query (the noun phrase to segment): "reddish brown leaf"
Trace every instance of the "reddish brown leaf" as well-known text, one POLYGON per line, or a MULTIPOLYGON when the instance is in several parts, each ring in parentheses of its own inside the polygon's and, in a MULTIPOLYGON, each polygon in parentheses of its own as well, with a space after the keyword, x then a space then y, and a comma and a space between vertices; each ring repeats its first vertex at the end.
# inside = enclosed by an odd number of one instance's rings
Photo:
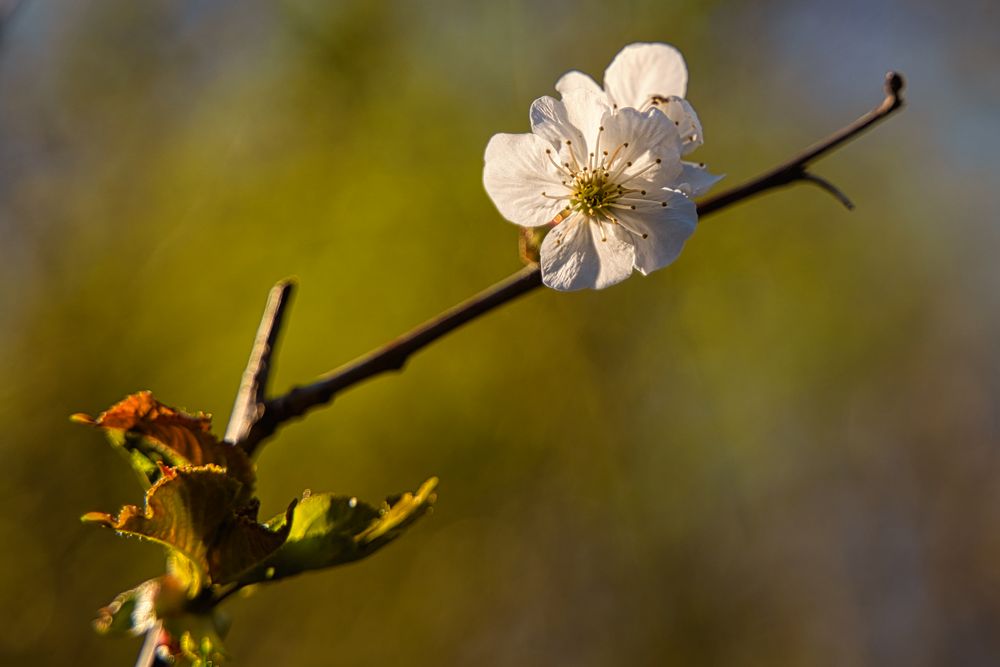
MULTIPOLYGON (((127 397, 94 419, 84 414, 73 415, 74 421, 104 429, 116 444, 132 453, 137 451, 156 463, 156 455, 170 466, 186 465, 197 466, 213 464, 226 468, 228 474, 244 485, 244 496, 249 498, 254 482, 253 465, 242 449, 218 440, 211 432, 211 417, 203 413, 191 415, 162 404, 146 390, 127 397)), ((154 466, 140 470, 148 475, 151 483, 159 479, 154 466)))
POLYGON ((163 468, 161 479, 147 491, 144 509, 131 505, 123 507, 117 517, 94 511, 82 517, 84 521, 100 523, 119 532, 158 542, 177 551, 197 567, 202 583, 225 583, 261 561, 284 543, 288 533, 288 526, 274 531, 238 510, 244 509, 239 502, 241 484, 217 465, 198 467, 163 468))

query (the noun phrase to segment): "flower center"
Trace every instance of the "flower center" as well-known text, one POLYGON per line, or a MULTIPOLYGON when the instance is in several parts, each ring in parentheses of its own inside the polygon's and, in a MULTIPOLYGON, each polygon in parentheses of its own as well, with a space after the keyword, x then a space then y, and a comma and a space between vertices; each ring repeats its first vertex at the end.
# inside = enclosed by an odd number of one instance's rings
MULTIPOLYGON (((647 190, 630 186, 632 182, 662 162, 661 158, 649 156, 647 164, 633 166, 630 156, 636 151, 629 151, 630 142, 624 142, 611 151, 601 149, 600 137, 604 130, 603 125, 599 130, 595 152, 590 152, 582 167, 570 140, 565 140, 570 162, 556 163, 551 148, 545 151, 548 158, 565 178, 561 182, 569 192, 563 195, 552 195, 542 191, 542 197, 567 201, 567 206, 552 221, 551 225, 558 225, 580 215, 600 228, 602 241, 608 240, 605 225, 619 226, 632 235, 644 240, 649 234, 634 228, 622 220, 616 209, 636 211, 638 205, 646 206, 657 203, 664 207, 668 206, 667 201, 660 201, 647 194, 647 190)), ((561 237, 556 243, 561 243, 561 237)))
POLYGON ((571 195, 569 202, 571 209, 593 216, 601 213, 620 196, 621 192, 609 179, 609 175, 603 167, 599 167, 596 171, 585 170, 575 174, 572 184, 570 185, 571 195))

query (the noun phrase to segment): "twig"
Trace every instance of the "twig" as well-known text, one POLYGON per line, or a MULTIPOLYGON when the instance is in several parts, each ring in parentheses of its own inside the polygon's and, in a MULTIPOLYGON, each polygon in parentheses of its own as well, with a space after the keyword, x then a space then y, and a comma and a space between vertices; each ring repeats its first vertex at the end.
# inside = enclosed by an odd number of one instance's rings
POLYGON ((156 623, 155 626, 147 631, 145 637, 143 644, 136 662, 136 667, 151 667, 161 662, 158 658, 157 653, 157 649, 159 645, 162 627, 162 623, 156 623))
POLYGON ((330 401, 336 393, 367 378, 388 371, 402 369, 410 355, 465 323, 541 285, 541 273, 536 267, 527 267, 486 290, 374 351, 323 376, 313 384, 293 389, 284 395, 265 401, 263 413, 240 443, 248 453, 252 453, 262 440, 271 435, 283 422, 303 414, 312 408, 330 401))
POLYGON ((254 424, 259 421, 264 408, 272 358, 286 309, 294 291, 294 283, 288 279, 278 283, 271 289, 246 368, 244 372, 225 435, 225 440, 232 444, 242 443, 247 439, 254 424))
MULTIPOLYGON (((243 438, 235 441, 251 453, 283 424, 331 401, 340 391, 383 372, 401 369, 411 355, 456 328, 541 285, 541 273, 537 267, 528 267, 454 308, 432 319, 377 350, 326 374, 311 384, 294 388, 285 394, 263 401, 263 410, 255 410, 256 419, 243 438)), ((886 97, 879 106, 819 143, 775 168, 737 187, 702 201, 698 206, 699 217, 703 218, 736 203, 767 191, 799 181, 809 181, 821 186, 847 206, 851 202, 832 184, 808 172, 809 164, 859 135, 900 108, 903 103, 900 93, 903 87, 903 79, 898 73, 889 72, 885 85, 886 97)))
MULTIPOLYGON (((819 184, 807 170, 810 164, 834 149, 851 140, 884 119, 903 106, 903 100, 900 94, 904 85, 903 77, 898 72, 888 72, 885 79, 885 97, 881 104, 874 109, 819 143, 771 170, 754 178, 746 183, 703 201, 699 205, 698 210, 701 217, 769 190, 791 184, 797 181, 809 180, 819 184)), ((840 195, 834 195, 843 202, 845 198, 840 195)))
MULTIPOLYGON (((272 358, 285 313, 294 291, 294 283, 288 279, 278 283, 271 289, 241 382, 226 431, 225 440, 234 445, 246 438, 254 424, 258 422, 263 411, 272 358)), ((147 632, 143 645, 134 667, 165 667, 169 664, 160 659, 156 650, 163 639, 162 624, 158 624, 147 632)))

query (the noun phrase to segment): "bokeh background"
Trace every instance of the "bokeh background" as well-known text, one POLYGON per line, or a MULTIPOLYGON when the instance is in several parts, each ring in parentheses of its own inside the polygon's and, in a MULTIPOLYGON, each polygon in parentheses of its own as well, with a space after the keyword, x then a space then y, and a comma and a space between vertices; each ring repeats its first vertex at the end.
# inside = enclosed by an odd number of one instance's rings
POLYGON ((705 220, 674 267, 599 293, 533 293, 421 352, 403 373, 356 386, 328 408, 284 429, 258 459, 264 515, 274 514, 306 488, 375 500, 440 475, 437 511, 369 561, 288 581, 227 604, 235 619, 227 648, 244 665, 1000 665, 1000 265, 995 197, 1000 187, 1000 6, 990 0, 864 0, 489 2, 6 0, 0 47, 0 663, 131 665, 140 642, 98 638, 88 622, 116 593, 162 571, 160 550, 78 522, 79 515, 141 500, 131 472, 98 434, 67 422, 74 411, 95 413, 140 388, 175 406, 213 412, 223 430, 268 287, 293 275, 301 284, 281 346, 274 388, 286 389, 361 354, 519 268, 515 228, 501 220, 481 187, 482 151, 492 133, 527 131, 527 106, 569 68, 599 76, 620 47, 634 41, 668 41, 683 49, 691 74, 689 92, 709 139, 697 155, 735 186, 878 104, 887 68, 907 74, 907 110, 816 167, 858 203, 852 214, 810 185, 774 193, 705 220))

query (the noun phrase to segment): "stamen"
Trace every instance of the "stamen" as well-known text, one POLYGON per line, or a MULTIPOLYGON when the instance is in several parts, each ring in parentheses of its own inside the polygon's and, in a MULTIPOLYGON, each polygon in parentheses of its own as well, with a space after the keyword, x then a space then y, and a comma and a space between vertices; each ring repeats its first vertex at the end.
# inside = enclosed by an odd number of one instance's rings
POLYGON ((648 234, 639 232, 631 227, 629 224, 627 224, 619 219, 613 219, 615 223, 621 227, 634 236, 638 236, 644 239, 648 238, 648 234))
POLYGON ((627 163, 627 167, 623 167, 610 178, 615 181, 621 184, 625 184, 633 180, 653 168, 660 164, 661 161, 658 157, 655 162, 650 163, 635 173, 620 181, 617 179, 622 175, 626 168, 632 166, 631 162, 627 163))
POLYGON ((546 148, 545 151, 546 155, 551 163, 554 165, 559 172, 569 177, 572 177, 572 172, 568 170, 570 166, 567 162, 565 165, 565 168, 562 166, 553 158, 551 149, 546 148))
POLYGON ((613 165, 619 154, 619 153, 624 147, 623 145, 619 145, 614 151, 610 158, 606 162, 608 169, 613 165))
POLYGON ((582 171, 580 167, 575 154, 575 150, 573 150, 571 140, 567 139, 565 143, 569 150, 570 156, 572 160, 572 168, 569 163, 566 163, 567 168, 571 168, 573 171, 577 172, 582 171))
POLYGON ((596 144, 594 148, 594 152, 590 153, 591 160, 591 164, 592 168, 596 168, 595 153, 599 153, 600 151, 601 134, 605 131, 603 126, 599 126, 598 134, 596 140, 596 144))
POLYGON ((607 242, 607 234, 603 222, 600 218, 594 218, 594 220, 598 226, 601 232, 602 236, 601 241, 603 242, 607 242))

